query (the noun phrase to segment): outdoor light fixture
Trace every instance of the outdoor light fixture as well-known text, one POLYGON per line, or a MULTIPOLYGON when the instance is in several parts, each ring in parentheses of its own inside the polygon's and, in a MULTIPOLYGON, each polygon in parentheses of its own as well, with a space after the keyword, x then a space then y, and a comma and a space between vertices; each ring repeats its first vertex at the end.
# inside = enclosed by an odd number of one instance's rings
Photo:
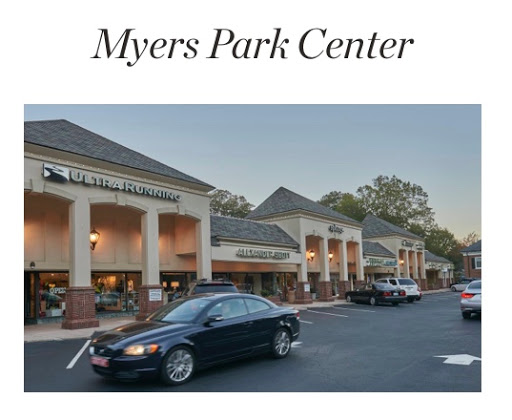
POLYGON ((91 250, 94 250, 96 245, 98 242, 100 236, 99 232, 98 232, 93 228, 90 233, 90 244, 91 250))
POLYGON ((333 258, 334 254, 333 255, 333 251, 329 251, 328 256, 329 262, 331 262, 333 258))
POLYGON ((31 261, 30 264, 30 268, 32 269, 36 268, 34 267, 36 266, 34 261, 31 261))
POLYGON ((315 255, 315 251, 312 249, 310 250, 309 251, 309 257, 308 259, 311 263, 314 259, 315 255))
POLYGON ((404 260, 400 260, 400 265, 404 265, 404 260))

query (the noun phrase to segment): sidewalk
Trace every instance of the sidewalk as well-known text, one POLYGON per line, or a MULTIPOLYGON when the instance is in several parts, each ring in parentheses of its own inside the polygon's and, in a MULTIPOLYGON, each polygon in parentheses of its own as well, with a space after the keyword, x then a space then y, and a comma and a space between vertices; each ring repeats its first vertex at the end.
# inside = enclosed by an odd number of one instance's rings
MULTIPOLYGON (((61 328, 61 323, 56 323, 29 325, 24 325, 24 342, 53 341, 57 341, 70 339, 89 338, 96 332, 107 331, 135 321, 135 316, 129 316, 131 317, 99 318, 99 327, 70 330, 61 328)), ((311 304, 290 304, 286 303, 282 306, 289 307, 293 307, 301 311, 310 308, 330 307, 336 304, 345 303, 345 300, 336 299, 334 302, 320 302, 316 301, 311 304)), ((436 290, 424 291, 422 295, 426 295, 445 292, 450 292, 450 288, 436 290)))

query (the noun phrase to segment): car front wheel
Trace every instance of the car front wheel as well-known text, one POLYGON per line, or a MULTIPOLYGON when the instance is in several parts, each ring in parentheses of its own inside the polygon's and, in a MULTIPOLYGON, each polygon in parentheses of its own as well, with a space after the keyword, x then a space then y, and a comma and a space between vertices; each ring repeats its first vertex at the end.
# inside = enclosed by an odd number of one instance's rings
POLYGON ((161 377, 164 382, 170 385, 180 385, 189 381, 193 376, 195 369, 195 358, 193 353, 187 346, 178 346, 170 351, 165 357, 162 364, 161 373, 161 377))
POLYGON ((275 333, 272 342, 272 353, 275 358, 283 358, 287 356, 290 351, 291 347, 291 334, 287 329, 283 328, 279 328, 275 333))
POLYGON ((346 296, 346 301, 347 303, 351 303, 352 301, 352 299, 350 295, 346 296))
POLYGON ((451 287, 451 291, 455 292, 458 290, 454 287, 455 286, 451 287))
POLYGON ((469 312, 462 312, 462 317, 465 319, 470 319, 471 317, 471 313, 469 312))

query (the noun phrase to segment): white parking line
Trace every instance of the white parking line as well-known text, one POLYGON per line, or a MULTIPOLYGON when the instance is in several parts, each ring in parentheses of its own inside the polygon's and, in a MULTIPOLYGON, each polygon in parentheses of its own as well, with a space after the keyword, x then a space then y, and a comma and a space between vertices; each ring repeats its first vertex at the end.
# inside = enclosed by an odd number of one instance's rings
POLYGON ((67 367, 65 368, 68 369, 72 369, 76 363, 77 361, 89 345, 91 341, 92 340, 87 340, 87 341, 81 349, 71 361, 67 367))
POLYGON ((313 324, 313 322, 301 320, 299 320, 299 322, 309 324, 313 324))
POLYGON ((307 309, 308 313, 309 312, 315 313, 328 315, 340 317, 349 317, 345 315, 344 315, 328 313, 329 312, 312 311, 314 310, 307 309))
POLYGON ((333 309, 347 310, 352 311, 369 312, 375 313, 376 311, 371 310, 357 309, 348 308, 342 307, 333 307, 333 309))

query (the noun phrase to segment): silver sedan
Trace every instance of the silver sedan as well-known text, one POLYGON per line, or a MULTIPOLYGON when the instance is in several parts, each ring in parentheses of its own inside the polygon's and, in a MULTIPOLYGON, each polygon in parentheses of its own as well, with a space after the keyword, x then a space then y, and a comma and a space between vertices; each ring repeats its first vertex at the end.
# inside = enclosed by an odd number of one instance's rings
POLYGON ((460 305, 463 319, 469 319, 472 314, 476 314, 481 315, 481 280, 477 280, 470 283, 462 293, 461 296, 461 300, 460 305))

